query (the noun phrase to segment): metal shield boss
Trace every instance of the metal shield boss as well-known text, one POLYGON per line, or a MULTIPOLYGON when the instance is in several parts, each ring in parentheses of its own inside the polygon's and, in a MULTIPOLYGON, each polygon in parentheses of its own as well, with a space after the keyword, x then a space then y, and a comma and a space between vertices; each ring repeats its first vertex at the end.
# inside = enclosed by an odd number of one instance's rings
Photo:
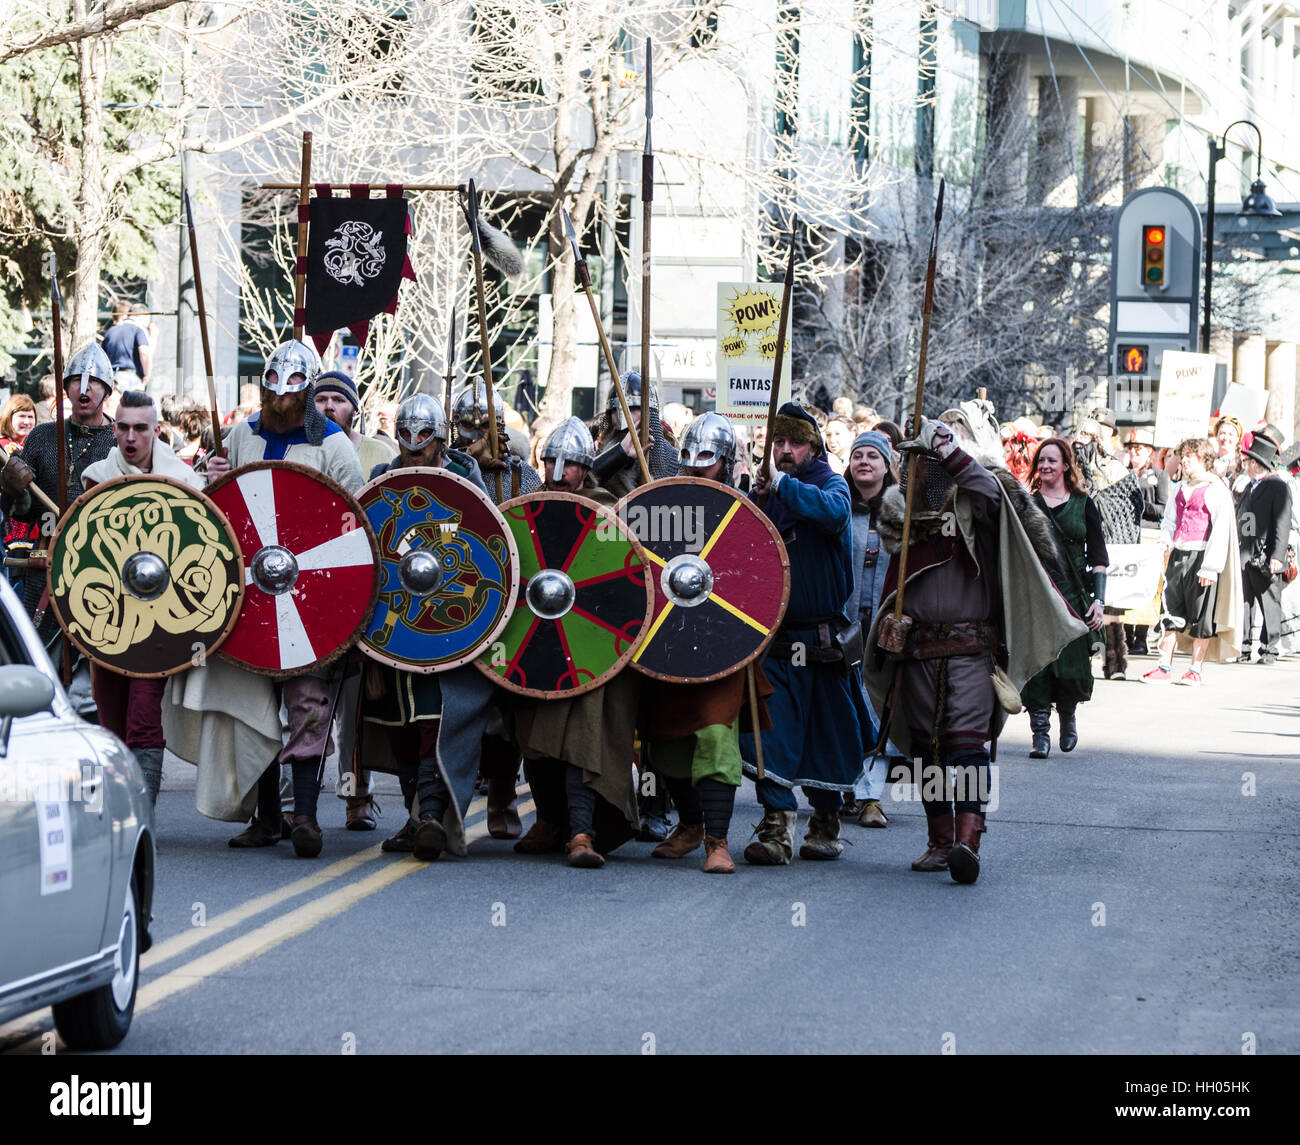
POLYGON ((100 483, 77 499, 61 519, 51 548, 47 574, 51 608, 66 635, 94 663, 129 677, 164 677, 199 664, 220 647, 235 623, 244 591, 244 572, 240 547, 225 515, 205 495, 176 480, 144 474, 122 476, 100 483))
POLYGON ((644 641, 631 660, 634 668, 654 678, 678 682, 705 682, 728 675, 755 659, 767 647, 783 617, 790 589, 788 556, 779 535, 763 513, 735 489, 701 478, 680 477, 657 481, 632 492, 619 503, 619 515, 646 552, 655 589, 655 613, 644 641))
POLYGON ((381 575, 377 608, 361 639, 361 650, 378 662, 409 672, 429 673, 453 668, 472 660, 497 638, 509 619, 519 577, 519 558, 513 537, 495 504, 471 482, 441 468, 409 467, 389 470, 360 489, 357 498, 377 539, 381 575))
POLYGON ((643 552, 613 512, 576 495, 560 492, 537 492, 505 502, 500 509, 517 543, 520 560, 520 582, 509 621, 496 645, 475 662, 491 679, 513 692, 543 698, 572 697, 592 690, 611 680, 635 652, 650 620, 653 598, 643 552))
POLYGON ((209 486, 207 493, 228 518, 245 556, 245 601, 221 653, 247 669, 276 677, 296 676, 320 668, 347 652, 356 642, 373 612, 379 581, 374 535, 357 501, 332 479, 309 467, 282 461, 261 461, 235 469, 209 486))

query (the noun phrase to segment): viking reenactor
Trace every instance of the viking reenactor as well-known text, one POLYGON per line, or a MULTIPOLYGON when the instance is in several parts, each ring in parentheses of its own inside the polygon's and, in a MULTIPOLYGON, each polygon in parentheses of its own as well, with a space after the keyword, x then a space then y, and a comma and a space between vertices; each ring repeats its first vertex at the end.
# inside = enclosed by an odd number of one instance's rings
MULTIPOLYGON (((157 677, 131 677, 97 664, 92 669, 92 687, 101 725, 114 733, 132 750, 142 769, 150 802, 155 804, 161 785, 163 756, 166 743, 160 714, 166 679, 157 677)), ((158 414, 153 401, 141 388, 123 392, 112 424, 116 443, 107 458, 87 466, 82 475, 83 487, 90 489, 101 482, 132 474, 151 474, 176 480, 199 490, 205 483, 204 477, 185 464, 157 434, 158 414)))
MULTIPOLYGON (((320 368, 314 349, 299 341, 289 341, 277 347, 265 364, 260 411, 237 425, 226 440, 227 457, 215 456, 209 460, 208 475, 212 481, 241 466, 260 461, 288 461, 322 472, 349 493, 355 493, 363 483, 361 468, 347 433, 318 410, 314 400, 314 384, 320 368)), ((333 701, 344 666, 337 660, 319 670, 281 679, 278 688, 287 716, 288 739, 258 780, 258 811, 249 828, 228 842, 235 848, 273 846, 282 836, 279 791, 280 763, 292 766, 294 807, 291 841, 298 856, 315 857, 321 853, 323 838, 316 815, 321 783, 319 771, 320 759, 331 750, 333 701)), ((221 705, 222 697, 213 694, 208 701, 221 705)))
MULTIPOLYGON (((113 391, 113 370, 101 346, 90 342, 73 355, 64 371, 64 389, 70 401, 71 412, 66 424, 66 502, 58 508, 62 511, 84 492, 83 475, 86 467, 107 457, 115 442, 113 427, 104 410, 106 400, 113 391)), ((28 487, 34 483, 52 503, 58 498, 60 486, 60 447, 57 420, 37 424, 27 436, 21 452, 9 460, 0 474, 0 508, 12 519, 41 524, 43 536, 49 537, 56 522, 47 518, 54 513, 42 499, 34 496, 28 487)), ((24 604, 36 621, 41 638, 47 643, 59 628, 54 618, 40 603, 45 596, 45 577, 31 576, 25 578, 24 604)))
MULTIPOLYGON (((638 469, 631 434, 640 431, 644 400, 642 377, 637 371, 628 371, 620 377, 634 424, 629 428, 621 408, 615 388, 611 387, 604 412, 598 421, 595 434, 596 456, 592 469, 598 483, 620 498, 641 485, 642 477, 638 469)), ((677 475, 680 467, 678 448, 667 439, 660 420, 659 401, 656 388, 651 383, 649 390, 650 443, 644 454, 652 481, 677 475)))
MULTIPOLYGON (((317 410, 346 433, 357 454, 362 473, 368 476, 376 467, 389 463, 396 451, 380 438, 364 436, 352 428, 360 410, 359 392, 353 379, 340 370, 319 374, 314 385, 314 399, 317 410)), ((355 787, 340 784, 339 797, 346 800, 345 827, 350 830, 375 830, 377 823, 369 770, 363 768, 356 777, 355 787)), ((350 756, 355 737, 352 715, 355 711, 359 678, 355 670, 349 670, 338 701, 340 756, 350 756)))
MULTIPOLYGON (((571 698, 520 699, 513 707, 514 738, 523 751, 525 774, 538 809, 536 822, 514 848, 524 854, 547 854, 563 844, 570 866, 591 869, 604 867, 605 855, 631 837, 639 822, 632 769, 640 676, 625 668, 603 685, 571 698)), ((615 497, 589 480, 594 451, 591 435, 580 420, 571 416, 550 434, 541 449, 546 490, 572 493, 596 505, 614 507, 615 497)))
MULTIPOLYGON (((479 765, 481 743, 493 712, 494 687, 472 664, 433 673, 406 672, 378 662, 366 662, 357 717, 358 736, 351 763, 355 772, 363 759, 383 768, 391 755, 391 769, 397 772, 408 817, 401 830, 381 845, 386 852, 413 852, 417 859, 436 860, 444 851, 465 854, 464 826, 479 765)), ((440 401, 428 394, 418 392, 400 404, 394 424, 400 452, 397 458, 374 468, 370 479, 411 466, 443 469, 467 480, 486 494, 480 470, 474 458, 460 451, 446 449, 448 426, 440 401)))
POLYGON ((352 427, 360 413, 360 399, 355 381, 342 371, 328 371, 319 376, 314 387, 315 406, 324 416, 344 430, 357 453, 362 473, 369 474, 375 466, 392 460, 397 451, 386 440, 377 436, 364 436, 352 427))
POLYGON ((829 464, 815 418, 797 403, 787 402, 778 410, 772 426, 772 462, 758 473, 752 496, 784 539, 790 562, 790 594, 784 619, 763 665, 775 691, 768 704, 774 727, 761 736, 766 775, 758 779, 753 735, 741 737, 746 773, 754 776, 764 816, 755 841, 746 848, 745 860, 758 865, 783 865, 791 862, 797 809, 794 787, 801 786, 814 809, 800 854, 805 859, 834 860, 842 853, 839 813, 845 793, 851 792, 874 735, 853 650, 853 630, 843 610, 853 587, 850 491, 829 464))
MULTIPOLYGON (((650 770, 665 781, 681 819, 670 835, 651 852, 653 858, 679 859, 705 845, 705 858, 702 869, 705 873, 734 873, 735 866, 728 849, 728 836, 736 792, 741 783, 743 764, 740 748, 741 717, 748 713, 746 700, 747 668, 708 682, 674 683, 648 677, 642 685, 640 719, 642 734, 642 759, 650 770)), ((694 420, 684 433, 680 454, 682 476, 702 477, 731 487, 739 446, 730 419, 711 411, 694 420)), ((768 696, 773 689, 757 667, 759 695, 768 696)))
POLYGON ((916 454, 903 609, 901 648, 887 653, 880 634, 895 623, 907 480, 885 491, 877 524, 891 560, 870 636, 865 671, 873 704, 882 714, 881 742, 888 736, 906 758, 923 762, 919 776, 914 773, 927 817, 928 849, 911 865, 914 871, 949 870, 956 881, 967 884, 976 880, 989 791, 990 740, 995 740, 1009 710, 1019 710, 1018 689, 1086 628, 1069 610, 1042 568, 1057 559, 1048 524, 1011 473, 1003 467, 999 440, 978 461, 955 441, 952 427, 924 417, 917 438, 899 447, 916 454), (945 774, 951 764, 959 785, 954 791, 945 774))
POLYGON ((503 408, 499 398, 495 402, 496 412, 497 456, 493 457, 487 433, 488 421, 486 388, 482 380, 477 380, 464 387, 454 400, 452 411, 455 432, 453 446, 473 458, 484 472, 489 494, 496 501, 496 483, 491 474, 502 473, 502 499, 506 500, 536 491, 542 487, 542 480, 535 470, 510 449, 504 421, 503 408))

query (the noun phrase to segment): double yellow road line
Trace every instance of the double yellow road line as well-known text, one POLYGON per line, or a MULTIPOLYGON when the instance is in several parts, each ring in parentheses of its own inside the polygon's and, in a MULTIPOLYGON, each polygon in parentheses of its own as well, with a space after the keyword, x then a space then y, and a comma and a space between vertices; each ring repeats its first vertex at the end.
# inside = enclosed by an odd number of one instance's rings
MULTIPOLYGON (((332 917, 337 916, 364 899, 429 865, 407 854, 363 878, 306 903, 182 965, 151 982, 139 986, 134 1010, 137 1016, 209 978, 262 955, 332 917)), ((196 927, 154 945, 140 960, 140 973, 173 960, 213 938, 292 899, 314 891, 349 874, 384 854, 377 844, 211 918, 204 927, 196 927)), ((53 1027, 46 1010, 37 1016, 0 1028, 0 1051, 40 1052, 44 1032, 53 1027)), ((486 837, 486 799, 479 798, 472 803, 466 818, 466 844, 486 837)), ((529 798, 517 806, 521 818, 535 810, 535 803, 529 798)))

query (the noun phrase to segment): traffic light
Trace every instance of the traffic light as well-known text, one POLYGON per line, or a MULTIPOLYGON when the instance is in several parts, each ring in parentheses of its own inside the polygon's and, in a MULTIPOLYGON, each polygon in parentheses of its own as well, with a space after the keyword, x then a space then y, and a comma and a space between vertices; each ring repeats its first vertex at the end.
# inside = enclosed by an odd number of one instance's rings
POLYGON ((1164 287, 1165 283, 1166 246, 1167 228, 1162 225, 1146 225, 1142 227, 1143 247, 1142 273, 1144 286, 1164 287))
POLYGON ((1129 375, 1146 375, 1148 367, 1149 345, 1119 344, 1116 349, 1117 353, 1117 373, 1129 375))

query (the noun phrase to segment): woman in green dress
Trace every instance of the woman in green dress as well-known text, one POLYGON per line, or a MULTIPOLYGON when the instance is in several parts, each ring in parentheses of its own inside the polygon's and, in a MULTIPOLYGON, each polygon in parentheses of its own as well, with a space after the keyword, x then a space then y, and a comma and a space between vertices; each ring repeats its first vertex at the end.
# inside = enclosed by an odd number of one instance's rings
POLYGON ((1027 682, 1022 691, 1022 701, 1029 712, 1033 741, 1030 758, 1046 758, 1050 750, 1050 720, 1052 704, 1056 705, 1060 726, 1060 749, 1068 753, 1077 745, 1076 705, 1091 698, 1093 680, 1091 658, 1095 647, 1103 644, 1103 605, 1108 559, 1100 515, 1092 499, 1087 495, 1069 442, 1055 436, 1040 443, 1032 461, 1028 481, 1035 503, 1047 514, 1060 556, 1060 568, 1048 570, 1061 595, 1093 631, 1069 643, 1054 662, 1027 682))

